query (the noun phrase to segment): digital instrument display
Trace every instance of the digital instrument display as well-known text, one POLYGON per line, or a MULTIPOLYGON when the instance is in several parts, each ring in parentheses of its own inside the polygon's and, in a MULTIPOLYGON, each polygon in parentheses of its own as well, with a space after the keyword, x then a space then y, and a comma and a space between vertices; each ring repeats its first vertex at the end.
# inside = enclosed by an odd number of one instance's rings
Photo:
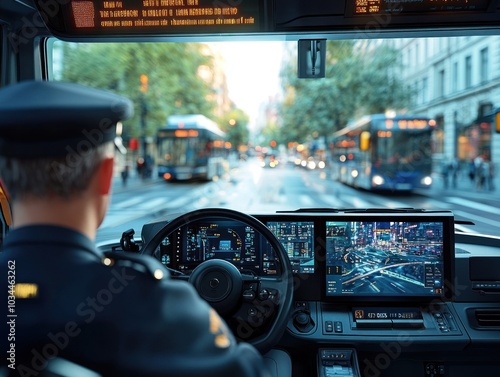
POLYGON ((109 34, 160 34, 164 33, 173 34, 253 32, 260 30, 261 10, 261 0, 145 0, 69 0, 60 5, 63 15, 64 25, 52 17, 51 22, 51 27, 66 33, 88 35, 109 34))
POLYGON ((238 221, 218 220, 195 222, 179 229, 174 238, 165 249, 162 261, 169 267, 182 271, 191 271, 203 262, 212 259, 223 259, 234 265, 243 273, 250 273, 258 276, 265 275, 273 275, 277 274, 274 248, 264 247, 266 243, 262 236, 251 227, 238 221))
POLYGON ((403 0, 353 0, 354 4, 354 15, 390 14, 398 14, 412 12, 428 12, 451 11, 482 11, 486 10, 489 4, 489 0, 403 0))
POLYGON ((391 296, 406 297, 443 297, 445 288, 444 254, 445 224, 440 221, 326 221, 326 296, 337 296, 342 297, 353 296, 384 297, 391 296))
POLYGON ((274 234, 283 245, 289 257, 292 267, 293 273, 302 273, 311 274, 315 272, 314 261, 314 221, 269 221, 267 226, 274 234))

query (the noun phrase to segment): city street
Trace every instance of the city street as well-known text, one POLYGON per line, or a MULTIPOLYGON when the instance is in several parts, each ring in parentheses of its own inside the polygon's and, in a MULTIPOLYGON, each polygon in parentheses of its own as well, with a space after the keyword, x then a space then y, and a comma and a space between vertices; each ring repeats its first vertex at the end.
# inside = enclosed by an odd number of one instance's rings
POLYGON ((256 159, 234 165, 229 173, 217 181, 209 182, 180 182, 168 183, 155 176, 149 179, 142 180, 132 173, 125 187, 119 176, 115 178, 112 202, 104 222, 98 231, 97 242, 118 239, 125 230, 133 228, 138 236, 144 223, 165 215, 208 207, 225 207, 249 213, 267 213, 279 210, 295 210, 301 208, 405 208, 410 207, 431 210, 452 210, 458 222, 456 229, 463 231, 500 236, 500 221, 498 215, 500 204, 500 196, 494 191, 476 191, 472 183, 465 177, 457 181, 457 188, 446 188, 440 176, 436 175, 431 189, 405 194, 388 194, 372 193, 346 186, 335 181, 328 170, 308 170, 289 163, 281 163, 275 168, 262 168, 256 159), (468 221, 476 225, 460 224, 468 221))

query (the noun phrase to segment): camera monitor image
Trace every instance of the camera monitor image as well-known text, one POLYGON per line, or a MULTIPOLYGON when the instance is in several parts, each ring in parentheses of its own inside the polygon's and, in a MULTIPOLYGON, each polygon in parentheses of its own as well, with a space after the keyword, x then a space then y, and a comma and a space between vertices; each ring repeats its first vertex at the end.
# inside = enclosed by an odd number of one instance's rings
POLYGON ((406 221, 394 222, 372 221, 327 221, 326 226, 326 296, 420 296, 439 297, 443 295, 444 287, 443 221, 406 221))

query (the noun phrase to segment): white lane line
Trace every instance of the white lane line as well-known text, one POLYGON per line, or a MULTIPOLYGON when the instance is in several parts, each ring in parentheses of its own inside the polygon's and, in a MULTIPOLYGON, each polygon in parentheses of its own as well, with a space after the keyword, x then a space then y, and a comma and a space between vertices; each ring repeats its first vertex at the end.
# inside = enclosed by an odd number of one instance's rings
POLYGON ((167 199, 165 198, 157 198, 150 201, 144 203, 139 206, 138 205, 138 209, 148 209, 148 210, 156 208, 158 210, 165 208, 165 204, 167 203, 167 199))
MULTIPOLYGON (((164 207, 165 208, 169 209, 182 207, 188 204, 188 202, 193 202, 193 197, 189 197, 187 196, 185 197, 181 197, 171 201, 167 202, 164 207)), ((204 198, 204 196, 200 196, 200 200, 202 198, 204 198)))
POLYGON ((351 202, 352 202, 353 207, 356 208, 363 209, 370 208, 374 207, 374 204, 370 202, 354 197, 353 197, 351 202))
POLYGON ((324 195, 320 197, 321 200, 325 202, 333 208, 340 208, 344 207, 344 206, 343 202, 336 197, 329 195, 324 195))
POLYGON ((302 208, 306 207, 310 207, 314 206, 315 202, 309 195, 300 195, 299 199, 300 205, 302 208))
POLYGON ((391 209, 404 208, 408 208, 412 207, 412 206, 405 203, 393 200, 386 200, 388 201, 384 201, 384 207, 391 208, 391 209))
POLYGON ((138 215, 137 212, 129 213, 131 212, 121 212, 117 213, 107 213, 105 217, 103 222, 99 228, 100 229, 110 228, 118 226, 129 221, 131 221, 142 216, 143 215, 138 215))
POLYGON ((469 200, 456 197, 450 197, 445 199, 447 200, 445 201, 452 203, 463 206, 487 212, 494 214, 498 214, 500 211, 499 209, 492 206, 472 201, 469 200))
POLYGON ((146 200, 142 197, 141 196, 137 197, 134 197, 123 201, 116 204, 112 204, 111 210, 112 209, 122 209, 124 208, 133 206, 141 202, 145 201, 146 200))

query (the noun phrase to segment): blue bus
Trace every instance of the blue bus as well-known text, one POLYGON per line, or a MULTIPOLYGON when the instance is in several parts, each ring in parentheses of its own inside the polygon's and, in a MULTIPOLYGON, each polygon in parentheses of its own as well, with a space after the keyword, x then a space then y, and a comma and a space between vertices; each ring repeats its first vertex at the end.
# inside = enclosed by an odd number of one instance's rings
POLYGON ((429 188, 432 183, 432 133, 436 124, 435 120, 424 117, 403 115, 395 116, 388 116, 381 113, 364 117, 333 134, 332 150, 333 162, 336 177, 339 181, 352 186, 370 190, 408 191, 421 188, 429 188))
POLYGON ((188 115, 172 115, 167 118, 166 127, 159 129, 157 133, 157 157, 156 162, 158 170, 158 175, 168 181, 201 179, 202 180, 211 180, 222 175, 227 168, 227 148, 226 135, 215 122, 200 114, 192 114, 188 115))

